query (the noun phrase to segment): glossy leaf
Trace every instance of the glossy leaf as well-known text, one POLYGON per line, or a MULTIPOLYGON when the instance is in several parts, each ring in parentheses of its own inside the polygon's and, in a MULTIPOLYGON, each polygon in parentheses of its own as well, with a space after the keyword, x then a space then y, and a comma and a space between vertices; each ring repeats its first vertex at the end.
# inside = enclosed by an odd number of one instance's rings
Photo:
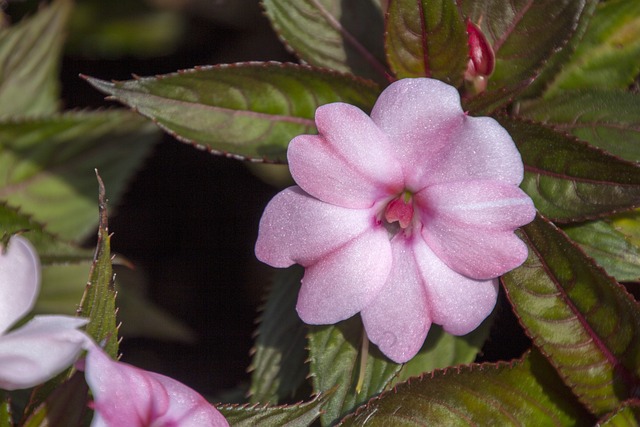
POLYGON ((321 417, 322 425, 331 425, 357 407, 385 389, 400 369, 402 365, 395 364, 382 355, 375 345, 369 344, 365 371, 363 376, 361 370, 362 343, 364 331, 359 315, 332 326, 312 327, 309 336, 310 367, 314 392, 319 393, 335 389, 324 408, 324 412, 321 417), (357 390, 359 378, 362 384, 357 390))
POLYGON ((640 167, 632 163, 624 161, 546 127, 538 124, 505 118, 499 118, 500 123, 505 127, 514 140, 525 164, 525 177, 521 186, 532 198, 537 209, 546 216, 559 222, 569 222, 605 216, 619 211, 628 210, 640 205, 640 167))
POLYGON ((0 31, 0 117, 24 115, 37 115, 53 113, 59 109, 59 90, 58 75, 66 24, 74 2, 67 0, 56 0, 49 7, 43 8, 31 18, 26 19, 11 27, 0 31))
POLYGON ((109 186, 110 201, 117 203, 133 173, 148 154, 159 135, 152 125, 134 114, 122 111, 89 113, 73 113, 40 118, 11 120, 0 122, 0 172, 0 200, 28 215, 35 221, 46 224, 47 230, 62 239, 81 242, 97 224, 95 213, 95 181, 94 168, 98 168, 109 186))
POLYGON ((305 363, 306 355, 306 336, 307 328, 300 319, 295 309, 300 282, 304 270, 298 266, 294 266, 289 269, 278 271, 262 312, 250 368, 252 372, 252 380, 250 390, 252 403, 275 403, 288 398, 292 398, 308 374, 308 367, 305 363))
POLYGON ((356 413, 343 420, 340 426, 361 426, 366 425, 395 426, 456 425, 511 426, 531 425, 552 426, 588 425, 590 418, 576 405, 569 389, 564 386, 551 366, 538 353, 534 352, 517 361, 488 364, 476 364, 434 371, 419 378, 414 378, 377 397, 358 409, 356 413))
POLYGON ((617 229, 609 220, 598 220, 585 223, 571 225, 563 228, 570 238, 582 248, 587 255, 595 259, 597 263, 605 269, 609 275, 613 276, 619 281, 640 281, 640 248, 632 242, 630 238, 617 229))
POLYGON ((564 90, 593 88, 626 89, 640 73, 640 2, 625 0, 610 0, 599 4, 583 39, 567 64, 545 93, 546 97, 558 94, 564 90))
POLYGON ((311 425, 320 415, 330 393, 318 396, 309 402, 292 405, 278 406, 270 406, 257 404, 240 406, 232 405, 223 405, 216 407, 233 427, 271 426, 280 426, 303 427, 311 425))
POLYGON ((564 91, 557 96, 547 99, 542 99, 522 105, 519 114, 525 117, 548 124, 561 131, 570 133, 577 137, 609 152, 630 161, 640 162, 640 102, 640 95, 621 91, 595 90, 586 91, 564 91))
POLYGON ((611 414, 608 414, 604 419, 599 421, 597 425, 603 427, 636 427, 640 422, 640 402, 637 400, 631 401, 623 405, 611 414))
POLYGON ((377 0, 261 0, 266 13, 275 30, 288 48, 303 61, 312 65, 350 73, 383 82, 387 81, 388 72, 385 66, 383 42, 383 14, 377 0))
POLYGON ((432 77, 456 86, 460 86, 469 55, 469 50, 464 21, 454 1, 448 0, 391 0, 389 3, 385 34, 387 59, 397 78, 420 77, 432 77))
POLYGON ((530 82, 539 74, 543 64, 569 40, 575 32, 585 7, 585 0, 542 0, 538 1, 524 0, 505 1, 501 0, 458 0, 464 14, 473 22, 479 26, 492 45, 496 58, 496 64, 494 73, 489 80, 487 91, 482 97, 496 98, 489 109, 485 104, 477 105, 472 100, 468 105, 474 112, 491 110, 507 103, 519 92, 525 89, 530 82))
POLYGON ((111 261, 110 242, 110 236, 108 230, 108 219, 104 185, 99 175, 97 175, 99 183, 99 220, 98 239, 93 263, 90 270, 89 279, 77 313, 80 317, 86 317, 90 319, 86 329, 87 334, 97 343, 101 345, 112 358, 117 359, 118 355, 118 330, 116 320, 116 313, 114 279, 111 261))
POLYGON ((564 380, 584 404, 595 414, 601 416, 615 409, 625 400, 634 396, 640 385, 640 361, 637 356, 640 352, 640 306, 624 289, 588 258, 561 232, 551 223, 539 216, 534 222, 522 228, 521 237, 529 247, 529 257, 521 267, 506 274, 502 279, 507 294, 521 323, 538 348, 546 355, 564 380))
POLYGON ((317 107, 327 103, 341 101, 355 105, 367 111, 373 106, 378 94, 377 86, 349 76, 291 64, 268 63, 264 64, 248 63, 242 64, 199 68, 161 76, 114 83, 88 78, 90 84, 153 120, 164 129, 181 140, 207 149, 214 153, 243 158, 285 162, 288 143, 295 135, 315 132, 314 114, 317 107))

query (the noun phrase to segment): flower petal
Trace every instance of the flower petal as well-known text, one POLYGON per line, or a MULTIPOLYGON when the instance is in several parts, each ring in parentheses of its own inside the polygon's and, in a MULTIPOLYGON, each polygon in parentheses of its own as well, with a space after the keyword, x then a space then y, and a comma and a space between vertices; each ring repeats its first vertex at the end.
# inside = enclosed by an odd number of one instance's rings
POLYGON ((394 158, 392 148, 385 135, 366 114, 356 107, 342 103, 334 103, 319 107, 316 111, 316 122, 320 135, 302 135, 293 139, 288 148, 288 160, 291 173, 296 182, 304 191, 325 202, 349 208, 370 208, 376 200, 401 191, 403 187, 403 177, 399 162, 394 158))
POLYGON ((488 279, 496 277, 515 268, 524 262, 528 254, 527 247, 513 232, 516 228, 532 221, 535 215, 535 209, 531 200, 524 192, 515 186, 494 181, 471 181, 450 183, 431 186, 415 195, 423 225, 422 235, 432 250, 450 267, 457 272, 476 279, 488 279))
POLYGON ((287 267, 295 263, 307 266, 374 227, 376 222, 373 211, 343 208, 323 202, 307 194, 295 185, 286 189, 275 196, 266 207, 260 222, 259 231, 255 252, 258 259, 274 267, 287 267))
POLYGON ((403 363, 411 359, 421 348, 431 325, 431 316, 425 291, 425 282, 417 264, 416 255, 410 243, 402 237, 398 236, 391 241, 393 264, 389 278, 374 300, 362 310, 361 314, 365 329, 371 342, 375 343, 386 356, 398 363, 403 363))
POLYGON ((37 253, 28 240, 21 236, 14 236, 10 239, 8 247, 0 256, 0 333, 5 331, 18 320, 31 310, 39 291, 40 283, 40 265, 37 253))
POLYGON ((55 316, 37 316, 20 328, 0 337, 0 388, 10 390, 33 387, 46 381, 62 371, 73 363, 88 340, 85 334, 77 329, 87 323, 86 319, 67 316, 55 316))
POLYGON ((465 116, 461 108, 459 94, 455 88, 435 79, 418 78, 398 80, 387 87, 379 97, 371 113, 372 119, 388 137, 396 156, 401 162, 408 190, 417 191, 423 187, 422 183, 435 167, 440 158, 439 153, 451 145, 451 134, 463 123, 465 116))
POLYGON ((427 244, 422 239, 416 238, 414 248, 418 265, 422 275, 428 282, 426 289, 428 303, 433 323, 441 325, 445 331, 454 335, 464 335, 476 329, 480 324, 492 311, 496 303, 498 292, 498 279, 480 280, 475 280, 459 274, 454 271, 445 264, 432 252, 427 244))
POLYGON ((316 263, 306 267, 296 308, 301 319, 307 324, 332 324, 353 316, 374 299, 387 279, 392 263, 392 256, 387 232, 384 227, 377 227, 328 254, 316 263))
POLYGON ((87 358, 85 375, 94 397, 95 414, 91 427, 104 426, 114 427, 123 426, 141 427, 152 425, 178 425, 186 427, 213 426, 228 426, 227 422, 221 414, 198 393, 177 381, 159 374, 146 371, 124 363, 114 361, 94 344, 89 347, 87 358))

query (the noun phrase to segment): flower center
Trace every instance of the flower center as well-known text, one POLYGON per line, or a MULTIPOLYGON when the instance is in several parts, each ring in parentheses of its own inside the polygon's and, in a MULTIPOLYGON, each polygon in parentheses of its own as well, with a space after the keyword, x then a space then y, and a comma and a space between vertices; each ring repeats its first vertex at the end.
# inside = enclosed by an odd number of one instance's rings
POLYGON ((406 229, 412 222, 414 211, 412 196, 407 190, 404 193, 397 197, 387 204, 384 215, 387 222, 390 224, 397 222, 402 229, 406 229))

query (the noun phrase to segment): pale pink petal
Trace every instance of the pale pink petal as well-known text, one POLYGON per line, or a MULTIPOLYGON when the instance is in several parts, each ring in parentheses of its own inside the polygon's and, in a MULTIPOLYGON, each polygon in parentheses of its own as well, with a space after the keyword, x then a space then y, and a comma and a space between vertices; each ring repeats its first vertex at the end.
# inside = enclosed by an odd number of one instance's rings
POLYGON ((356 107, 342 103, 332 103, 317 108, 315 117, 319 135, 302 135, 295 138, 290 142, 287 155, 291 173, 296 182, 304 191, 323 201, 340 206, 352 208, 370 208, 377 199, 402 191, 403 178, 400 163, 394 158, 392 148, 387 138, 366 114, 356 107))
POLYGON ((498 279, 480 280, 475 280, 459 274, 452 270, 437 257, 422 239, 416 238, 414 247, 416 259, 422 276, 427 280, 426 291, 429 309, 433 323, 442 325, 445 331, 454 335, 464 335, 474 330, 492 311, 496 303, 498 292, 498 279))
POLYGON ((450 267, 457 272, 476 279, 488 279, 497 277, 523 263, 528 254, 527 247, 512 231, 518 227, 529 223, 535 217, 535 209, 530 198, 517 187, 495 181, 474 181, 442 184, 429 187, 415 195, 423 223, 422 235, 433 251, 450 267))
POLYGON ((0 389, 11 390, 32 387, 48 380, 62 371, 73 363, 87 342, 88 338, 85 334, 77 329, 86 324, 88 320, 67 316, 37 316, 21 327, 7 334, 0 337, 0 389))
POLYGON ((370 341, 376 344, 385 355, 397 363, 403 363, 411 359, 421 348, 431 325, 431 315, 425 289, 426 284, 417 264, 416 256, 411 243, 402 237, 397 236, 391 242, 393 258, 393 266, 390 274, 384 286, 373 301, 362 310, 361 314, 365 329, 370 341))
POLYGON ((0 333, 2 333, 31 310, 39 291, 40 281, 40 265, 37 253, 28 240, 21 236, 13 236, 9 242, 8 248, 4 248, 0 258, 0 333))
POLYGON ((375 214, 370 210, 348 209, 325 203, 307 194, 298 187, 294 186, 286 189, 275 196, 266 207, 260 222, 258 238, 256 243, 255 252, 258 259, 274 267, 287 267, 296 263, 306 266, 315 263, 319 259, 376 226, 375 214))
POLYGON ((301 319, 308 324, 331 324, 351 317, 372 301, 378 294, 388 277, 392 262, 391 250, 387 230, 382 227, 377 227, 328 254, 318 262, 306 267, 296 308, 301 319))
POLYGON ((227 422, 221 414, 198 393, 177 381, 159 374, 146 371, 124 363, 114 361, 99 348, 93 344, 89 349, 85 369, 85 376, 93 394, 95 413, 92 426, 118 427, 122 426, 139 427, 158 425, 189 427, 210 426, 215 427, 228 426, 227 422))
POLYGON ((431 164, 432 168, 424 177, 422 184, 426 185, 449 182, 491 179, 519 186, 523 178, 524 170, 521 157, 512 139, 505 129, 495 119, 488 117, 476 117, 464 116, 464 121, 449 134, 450 142, 446 148, 440 151, 431 164))
POLYGON ((416 191, 422 188, 422 183, 435 167, 439 161, 441 150, 448 150, 452 142, 451 136, 464 122, 465 116, 460 105, 460 96, 455 88, 437 80, 424 78, 398 80, 387 87, 379 97, 371 113, 372 119, 388 137, 395 151, 395 155, 401 162, 408 190, 416 191))

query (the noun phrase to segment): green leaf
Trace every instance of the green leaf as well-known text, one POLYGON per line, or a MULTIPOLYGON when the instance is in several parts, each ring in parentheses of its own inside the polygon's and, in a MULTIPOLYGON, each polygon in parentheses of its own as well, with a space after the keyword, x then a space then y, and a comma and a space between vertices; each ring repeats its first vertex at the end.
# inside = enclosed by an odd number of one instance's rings
POLYGON ((581 91, 564 91, 557 96, 547 99, 541 99, 523 104, 518 112, 523 116, 547 124, 561 131, 570 133, 577 137, 609 152, 630 161, 640 162, 640 102, 640 95, 622 91, 600 90, 581 91))
POLYGON ((411 377, 418 376, 426 372, 457 365, 466 364, 473 362, 489 335, 493 321, 493 315, 484 321, 480 326, 470 333, 464 336, 455 336, 444 332, 440 326, 432 325, 424 345, 419 353, 409 361, 403 365, 393 383, 394 385, 404 381, 411 377))
POLYGON ((74 113, 52 116, 45 118, 23 119, 0 122, 0 201, 6 201, 10 207, 19 207, 22 213, 30 215, 34 221, 46 224, 47 231, 65 240, 80 241, 98 225, 95 214, 95 183, 94 168, 98 168, 109 186, 111 200, 117 203, 122 194, 129 179, 149 152, 159 135, 153 125, 132 113, 123 111, 89 113, 74 113))
POLYGON ((605 419, 601 420, 597 423, 598 426, 607 427, 636 427, 640 422, 640 403, 636 400, 624 404, 613 413, 608 415, 605 419))
MULTIPOLYGON (((545 62, 564 45, 575 33, 585 6, 586 0, 541 0, 537 1, 525 0, 506 1, 502 0, 461 0, 457 2, 462 8, 464 14, 480 27, 492 46, 496 57, 495 71, 489 80, 487 91, 482 97, 496 98, 490 109, 494 109, 509 102, 519 92, 525 89, 539 73, 545 62)), ((471 102, 469 106, 473 108, 474 113, 483 109, 471 102)))
POLYGON ((625 0, 611 0, 604 2, 600 2, 584 36, 570 60, 545 93, 545 98, 558 94, 563 90, 592 88, 625 89, 631 84, 640 72, 640 2, 625 0))
POLYGON ((305 62, 315 66, 322 67, 370 78, 381 83, 386 82, 388 72, 385 66, 383 40, 384 24, 379 2, 372 0, 263 0, 262 5, 275 30, 290 50, 305 62))
POLYGON ((587 255, 595 259, 597 263, 605 269, 609 275, 613 276, 619 281, 640 281, 640 248, 632 242, 630 238, 621 232, 608 220, 600 220, 579 224, 570 225, 563 228, 570 238, 582 248, 587 255))
POLYGON ((507 130, 515 142, 525 165, 525 176, 521 187, 531 196, 537 209, 546 216, 559 222, 570 222, 606 216, 619 211, 628 210, 640 205, 640 166, 607 154, 586 144, 564 135, 542 125, 503 117, 498 119, 507 130))
POLYGON ((306 353, 306 336, 307 328, 300 319, 295 309, 300 282, 304 270, 299 266, 294 266, 289 269, 278 271, 262 313, 250 369, 252 373, 252 380, 250 389, 251 403, 265 402, 276 403, 287 398, 292 398, 308 374, 308 367, 305 363, 306 353))
POLYGON ((3 395, 0 401, 0 427, 11 427, 14 425, 12 419, 12 411, 10 403, 10 398, 3 395))
POLYGON ((362 341, 365 333, 359 316, 355 316, 332 326, 312 327, 309 336, 310 367, 314 392, 319 393, 335 389, 324 409, 321 419, 323 425, 330 425, 375 395, 383 391, 400 369, 401 365, 391 362, 373 345, 369 345, 364 375, 360 371, 362 367, 362 341), (362 382, 360 390, 357 389, 359 378, 362 382))
POLYGON ((626 291, 591 260, 551 223, 539 217, 530 224, 524 227, 519 234, 529 247, 529 257, 521 267, 506 274, 502 278, 506 292, 522 325, 534 342, 550 360, 563 379, 592 413, 601 416, 615 409, 625 400, 634 396, 640 384, 640 360, 637 356, 640 352, 640 306, 626 291))
POLYGON ((311 401, 294 405, 276 406, 263 406, 256 404, 240 406, 232 405, 223 405, 216 407, 233 427, 272 426, 305 427, 309 425, 320 416, 323 406, 332 393, 327 393, 322 395, 317 396, 311 401))
POLYGON ((590 418, 575 402, 570 390, 566 388, 548 363, 536 351, 526 355, 522 360, 489 364, 476 364, 436 371, 402 384, 372 400, 344 420, 340 426, 358 426, 369 425, 382 426, 469 425, 492 426, 519 426, 524 425, 557 426, 588 425, 590 418))
POLYGON ((293 64, 265 63, 246 63, 242 64, 204 67, 156 77, 111 83, 92 78, 87 79, 93 86, 155 121, 158 125, 182 141, 202 146, 214 153, 236 157, 285 162, 288 143, 294 136, 315 132, 314 114, 317 107, 327 103, 341 101, 355 105, 367 111, 372 107, 379 93, 377 86, 350 76, 293 64))
POLYGON ((99 184, 99 220, 98 239, 94 259, 89 276, 89 280, 86 286, 77 314, 90 318, 86 330, 87 334, 97 343, 103 346, 104 350, 115 360, 118 356, 118 330, 116 320, 116 313, 114 279, 111 261, 110 241, 104 183, 96 171, 99 184))
POLYGON ((72 6, 72 0, 56 0, 48 7, 41 9, 34 17, 27 19, 12 27, 0 31, 0 116, 35 115, 55 113, 58 109, 59 88, 58 77, 65 28, 72 6))
POLYGON ((455 3, 450 0, 390 0, 386 22, 386 52, 388 61, 397 78, 420 77, 434 77, 455 86, 460 86, 467 65, 469 49, 465 24, 455 3))

